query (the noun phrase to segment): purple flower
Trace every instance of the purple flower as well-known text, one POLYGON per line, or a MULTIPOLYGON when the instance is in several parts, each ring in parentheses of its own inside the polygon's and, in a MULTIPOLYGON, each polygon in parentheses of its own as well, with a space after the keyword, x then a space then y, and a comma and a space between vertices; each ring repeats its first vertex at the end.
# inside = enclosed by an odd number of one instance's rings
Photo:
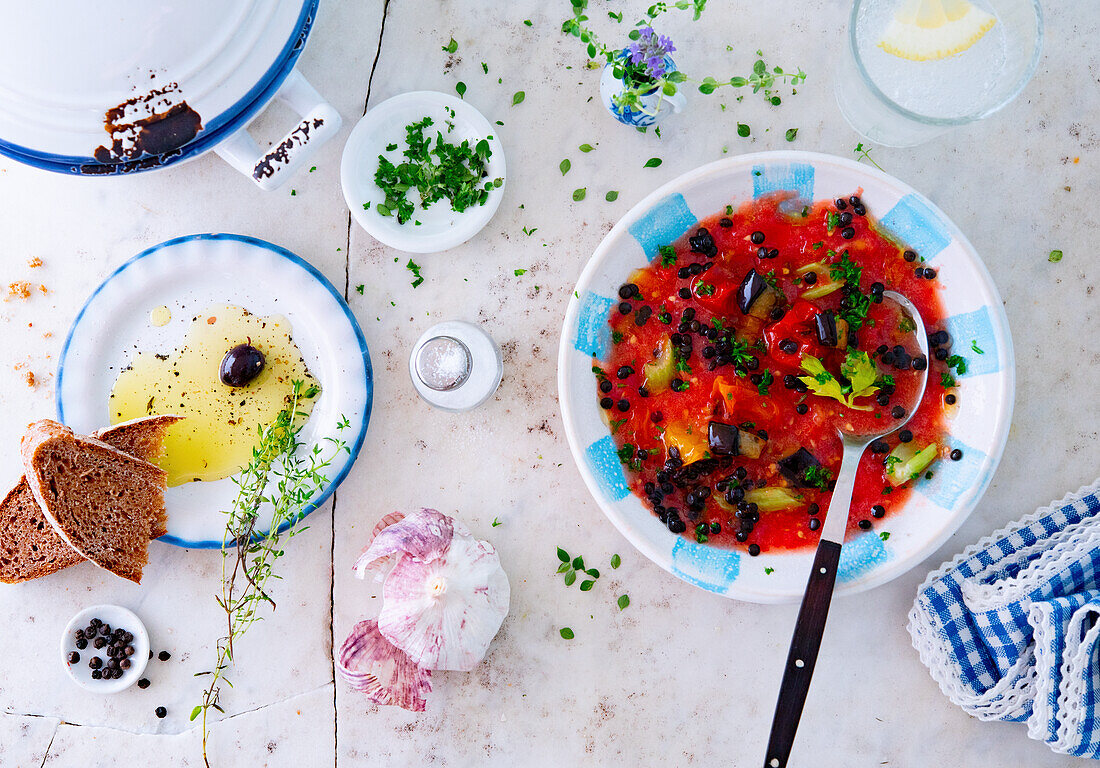
POLYGON ((666 74, 665 63, 665 56, 676 50, 670 37, 656 34, 652 28, 647 26, 641 29, 639 39, 628 46, 624 51, 629 54, 630 62, 635 65, 640 65, 644 63, 646 74, 653 79, 658 79, 666 74))

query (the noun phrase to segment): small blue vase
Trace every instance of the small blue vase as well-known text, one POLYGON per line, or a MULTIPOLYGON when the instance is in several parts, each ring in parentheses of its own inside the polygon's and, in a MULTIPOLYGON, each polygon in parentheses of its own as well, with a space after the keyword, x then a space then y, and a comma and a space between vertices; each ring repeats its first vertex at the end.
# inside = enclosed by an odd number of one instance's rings
MULTIPOLYGON (((601 76, 600 87, 601 100, 605 107, 614 118, 623 124, 640 127, 653 125, 668 114, 681 112, 685 104, 684 96, 679 90, 672 96, 663 95, 657 87, 639 97, 643 108, 629 107, 622 107, 615 103, 615 97, 621 94, 627 86, 624 80, 614 75, 615 63, 610 61, 604 68, 601 76)), ((666 72, 676 71, 676 66, 672 58, 666 55, 665 60, 666 72)), ((626 60, 626 53, 620 53, 618 59, 626 60)))

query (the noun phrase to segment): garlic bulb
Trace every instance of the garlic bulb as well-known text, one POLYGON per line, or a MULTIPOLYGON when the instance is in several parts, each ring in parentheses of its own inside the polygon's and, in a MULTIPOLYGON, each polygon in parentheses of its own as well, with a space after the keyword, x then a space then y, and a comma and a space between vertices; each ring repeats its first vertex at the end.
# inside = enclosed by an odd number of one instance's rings
POLYGON ((391 644, 378 631, 377 621, 365 620, 357 623, 351 633, 341 646, 337 660, 337 670, 353 689, 365 692, 370 701, 380 704, 400 706, 405 709, 418 712, 424 711, 426 703, 425 695, 431 691, 430 671, 419 667, 402 651, 391 644))
POLYGON ((379 632, 424 668, 469 671, 482 660, 508 611, 510 592, 509 584, 493 545, 456 531, 448 548, 438 557, 425 561, 410 557, 400 559, 386 578, 383 588, 383 607, 378 620, 379 632))
MULTIPOLYGON (((367 572, 375 573, 376 580, 381 580, 392 566, 405 554, 426 562, 445 552, 454 534, 454 523, 453 519, 434 510, 423 509, 408 516, 393 515, 396 521, 380 529, 376 527, 374 537, 367 548, 356 561, 353 567, 358 578, 365 578, 367 572)), ((468 531, 460 526, 462 532, 468 535, 468 531)))

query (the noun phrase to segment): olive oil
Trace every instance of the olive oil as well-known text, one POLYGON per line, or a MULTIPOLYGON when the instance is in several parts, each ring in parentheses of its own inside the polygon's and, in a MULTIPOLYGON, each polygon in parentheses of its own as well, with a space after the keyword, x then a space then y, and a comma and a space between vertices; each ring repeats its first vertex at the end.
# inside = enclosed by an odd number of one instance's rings
POLYGON ((292 338, 290 322, 282 316, 260 317, 239 306, 221 305, 211 307, 194 317, 181 346, 168 355, 138 351, 116 380, 110 399, 111 424, 149 415, 176 415, 186 417, 170 427, 165 443, 165 454, 159 463, 167 471, 169 487, 192 481, 214 481, 233 475, 247 464, 258 441, 258 426, 270 424, 287 403, 295 380, 303 381, 303 391, 316 391, 313 397, 304 399, 299 406, 307 418, 320 392, 292 338), (265 365, 261 373, 244 387, 231 387, 221 382, 218 371, 227 350, 246 342, 263 352, 265 365))

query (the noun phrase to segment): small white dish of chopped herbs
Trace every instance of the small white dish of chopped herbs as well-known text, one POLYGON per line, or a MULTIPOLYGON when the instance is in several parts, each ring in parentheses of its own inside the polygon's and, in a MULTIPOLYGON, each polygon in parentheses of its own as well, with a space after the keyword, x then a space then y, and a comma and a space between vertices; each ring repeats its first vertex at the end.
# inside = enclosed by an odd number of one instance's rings
POLYGON ((471 239, 492 219, 502 196, 506 173, 504 151, 494 128, 476 108, 454 96, 432 91, 416 91, 395 96, 370 109, 354 128, 344 149, 341 166, 341 180, 345 198, 355 220, 378 241, 400 250, 415 253, 431 253, 447 250, 471 239))

